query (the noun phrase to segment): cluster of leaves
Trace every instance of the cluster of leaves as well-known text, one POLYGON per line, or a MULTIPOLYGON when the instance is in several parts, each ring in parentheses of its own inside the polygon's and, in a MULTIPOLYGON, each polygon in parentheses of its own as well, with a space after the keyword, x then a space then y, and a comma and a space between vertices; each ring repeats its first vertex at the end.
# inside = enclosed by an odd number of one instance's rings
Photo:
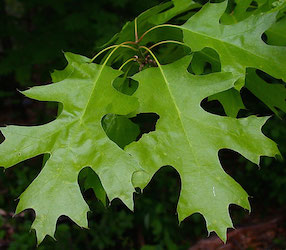
POLYGON ((59 102, 59 115, 56 120, 44 125, 32 127, 9 126, 1 129, 6 140, 0 145, 0 165, 8 168, 19 162, 41 154, 46 154, 45 164, 40 174, 20 197, 17 213, 29 208, 35 209, 36 218, 32 226, 36 231, 39 243, 47 235, 54 236, 57 219, 64 214, 82 227, 87 227, 87 213, 89 209, 81 194, 78 183, 78 175, 85 168, 85 189, 92 187, 96 195, 103 203, 118 198, 132 210, 134 187, 145 188, 153 176, 162 166, 171 165, 179 173, 182 185, 177 209, 180 222, 193 213, 201 213, 206 220, 208 231, 214 231, 225 241, 227 228, 233 226, 228 211, 229 204, 237 204, 249 210, 248 194, 221 168, 217 152, 225 148, 232 149, 257 165, 261 156, 279 156, 277 145, 262 134, 261 129, 267 118, 252 116, 236 119, 239 110, 244 107, 240 94, 241 88, 247 88, 279 116, 280 110, 285 112, 285 102, 286 92, 283 83, 269 84, 261 77, 260 71, 285 82, 285 58, 286 52, 281 35, 285 25, 285 2, 257 1, 257 6, 252 6, 250 1, 199 4, 191 1, 175 0, 150 9, 125 26, 106 46, 113 43, 92 59, 70 53, 65 53, 68 64, 66 69, 52 73, 53 84, 32 88, 22 93, 28 97, 42 101, 59 102), (155 131, 141 135, 143 130, 136 123, 136 115, 154 113, 159 117, 155 131), (200 104, 207 96, 211 100, 218 99, 222 104, 227 116, 218 116, 205 111, 200 104), (104 57, 100 56, 109 49, 114 49, 104 57), (267 36, 263 42, 261 35, 267 36), (98 176, 92 175, 93 170, 98 176))

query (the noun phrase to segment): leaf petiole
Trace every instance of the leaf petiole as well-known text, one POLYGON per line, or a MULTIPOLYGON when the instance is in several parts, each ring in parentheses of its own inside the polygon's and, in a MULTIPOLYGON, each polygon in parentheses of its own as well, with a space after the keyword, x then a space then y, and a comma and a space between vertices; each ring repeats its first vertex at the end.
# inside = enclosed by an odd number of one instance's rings
POLYGON ((138 43, 138 29, 137 20, 137 16, 134 21, 135 29, 135 43, 138 43))
POLYGON ((145 49, 148 53, 149 52, 154 59, 159 68, 161 69, 161 65, 159 61, 155 55, 151 50, 152 49, 150 49, 145 46, 140 46, 139 48, 145 49))
POLYGON ((161 24, 163 25, 158 25, 151 28, 145 32, 143 34, 138 40, 137 43, 140 43, 145 36, 150 32, 153 30, 158 29, 156 28, 169 27, 181 29, 181 27, 176 25, 168 24, 161 24))
MULTIPOLYGON (((180 44, 178 45, 188 46, 182 42, 177 41, 173 40, 164 40, 166 41, 162 41, 155 44, 149 47, 150 51, 151 50, 155 47, 160 46, 158 45, 169 43, 180 44)), ((146 50, 145 53, 147 52, 146 50)))
POLYGON ((120 72, 124 67, 126 65, 130 62, 133 61, 135 61, 135 58, 133 57, 127 60, 127 61, 123 63, 119 69, 120 72))
POLYGON ((97 53, 90 61, 90 63, 92 62, 99 56, 106 51, 113 48, 123 47, 131 49, 135 51, 137 51, 137 49, 129 45, 125 45, 128 44, 135 44, 134 42, 128 41, 126 42, 124 42, 118 45, 113 45, 106 48, 97 53))

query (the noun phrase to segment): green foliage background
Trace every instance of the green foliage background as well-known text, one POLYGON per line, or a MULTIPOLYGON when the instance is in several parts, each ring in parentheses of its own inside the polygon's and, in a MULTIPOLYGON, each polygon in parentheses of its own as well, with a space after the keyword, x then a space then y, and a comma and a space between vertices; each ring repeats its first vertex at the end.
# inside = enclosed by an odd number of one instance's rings
MULTIPOLYGON (((36 85, 50 82, 49 73, 55 68, 62 69, 65 63, 62 51, 68 51, 85 55, 90 57, 95 54, 99 47, 111 38, 124 24, 145 10, 161 2, 153 0, 138 1, 124 0, 115 1, 107 0, 88 0, 84 1, 68 0, 45 0, 41 1, 31 0, 1 0, 0 5, 0 95, 0 123, 31 125, 41 124, 54 119, 56 115, 56 105, 33 102, 25 98, 14 90, 36 85)), ((176 208, 179 193, 180 179, 175 170, 166 166, 158 172, 144 192, 144 196, 135 195, 135 213, 130 212, 118 199, 106 208, 95 197, 91 190, 85 191, 85 197, 93 213, 89 214, 90 230, 82 230, 66 218, 60 219, 56 235, 57 243, 47 237, 38 249, 141 249, 186 249, 200 238, 207 236, 202 217, 196 214, 187 219, 179 226, 177 221, 176 208)), ((286 175, 285 162, 267 158, 263 159, 260 170, 240 156, 230 151, 221 151, 223 166, 232 166, 227 171, 252 197, 251 202, 253 209, 253 214, 262 219, 271 215, 286 206, 286 175)), ((20 164, 21 166, 0 172, 0 209, 8 213, 13 212, 16 206, 16 199, 40 171, 38 167, 43 159, 39 157, 20 164)), ((34 215, 31 211, 15 218, 0 213, 0 249, 32 249, 36 243, 34 232, 28 233, 34 215)), ((278 143, 282 154, 286 156, 286 142, 285 117, 281 120, 274 115, 264 128, 264 133, 278 143)), ((271 114, 265 105, 245 90, 243 93, 245 106, 249 109, 240 115, 250 114, 269 115, 271 114)), ((244 210, 233 207, 231 211, 236 227, 245 222, 249 216, 244 210)), ((207 109, 220 114, 221 108, 217 102, 206 103, 207 109)))

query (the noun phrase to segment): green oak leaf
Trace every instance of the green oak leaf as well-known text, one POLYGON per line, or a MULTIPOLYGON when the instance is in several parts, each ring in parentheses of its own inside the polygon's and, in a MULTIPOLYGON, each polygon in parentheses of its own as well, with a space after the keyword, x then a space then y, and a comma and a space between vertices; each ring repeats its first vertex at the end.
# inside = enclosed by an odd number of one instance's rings
MULTIPOLYGON (((159 14, 172 7, 172 3, 173 2, 169 1, 167 2, 153 7, 153 8, 149 9, 142 13, 137 17, 138 26, 138 30, 145 29, 144 25, 146 25, 147 24, 149 19, 159 14)), ((127 22, 123 27, 121 31, 113 36, 109 41, 101 47, 105 47, 111 44, 115 43, 119 44, 128 40, 133 41, 135 37, 135 32, 134 27, 135 25, 134 20, 131 22, 127 22)))
POLYGON ((284 16, 271 26, 265 33, 267 36, 267 43, 271 45, 286 46, 286 16, 284 16))
POLYGON ((201 6, 200 4, 193 1, 187 0, 172 0, 173 6, 173 7, 150 18, 149 22, 153 24, 158 25, 164 23, 177 16, 178 15, 193 9, 200 8, 201 6))
MULTIPOLYGON (((176 16, 180 14, 189 10, 201 7, 201 5, 193 1, 187 0, 173 0, 159 5, 147 10, 141 14, 137 18, 138 32, 141 34, 153 26, 162 24, 170 20, 176 16)), ((119 33, 114 36, 105 46, 111 43, 116 41, 116 45, 126 41, 133 41, 135 36, 135 32, 134 28, 135 24, 134 20, 131 22, 127 22, 119 33)))
MULTIPOLYGON (((139 126, 133 123, 126 117, 113 114, 108 114, 102 118, 102 126, 105 132, 109 138, 122 148, 133 141, 135 141, 138 136, 140 132, 139 126)), ((82 177, 84 180, 84 191, 91 188, 94 192, 97 198, 101 201, 103 205, 106 205, 106 194, 104 189, 97 175, 89 168, 85 168, 82 172, 82 177)), ((126 85, 126 81, 122 81, 123 78, 116 78, 113 82, 113 86, 119 91, 125 94, 130 95, 137 89, 136 82, 128 81, 126 85)), ((73 70, 72 64, 68 64, 63 70, 55 70, 51 75, 53 83, 61 81, 65 79, 70 75, 73 70)), ((73 54, 69 54, 70 59, 72 57, 72 62, 83 63, 87 63, 91 60, 89 58, 82 56, 73 54)), ((59 114, 61 113, 63 106, 60 102, 59 105, 59 114)), ((48 154, 45 154, 44 161, 44 165, 49 156, 48 154)))
MULTIPOLYGON (((235 89, 216 94, 208 99, 212 100, 219 100, 223 106, 226 114, 232 117, 236 117, 240 109, 244 107, 239 91, 244 84, 245 72, 247 67, 263 68, 265 72, 275 77, 285 79, 285 69, 286 64, 284 59, 286 55, 286 48, 266 45, 261 39, 261 35, 265 30, 270 39, 270 44, 275 42, 276 45, 283 43, 283 39, 278 39, 283 37, 283 19, 275 22, 278 11, 251 16, 247 18, 243 14, 243 10, 249 7, 250 1, 238 1, 236 8, 232 15, 238 14, 240 18, 236 17, 231 23, 236 23, 231 25, 227 25, 219 24, 219 18, 224 11, 226 6, 226 2, 218 4, 207 4, 183 26, 186 43, 196 50, 194 60, 192 63, 192 68, 195 73, 202 73, 204 67, 207 62, 211 64, 213 70, 220 67, 221 60, 222 70, 232 72, 240 78, 235 85, 235 89), (221 58, 217 58, 209 48, 215 49, 221 58), (209 24, 205 23, 207 19, 212 21, 209 24), (271 30, 278 30, 282 32, 274 32, 271 30), (238 23, 241 19, 246 19, 238 23), (203 27, 208 27, 208 29, 202 28, 203 27), (279 38, 274 35, 278 34, 279 38), (281 41, 278 44, 277 40, 281 41)), ((258 9, 255 13, 269 10, 273 6, 267 1, 262 0, 258 2, 258 9)), ((275 96, 270 96, 275 90, 269 92, 269 99, 275 99, 275 96)), ((225 13, 222 17, 226 17, 225 13)))
POLYGON ((135 160, 108 138, 101 124, 102 118, 107 114, 127 115, 138 107, 137 98, 122 94, 113 88, 112 83, 122 72, 103 65, 88 63, 86 58, 69 53, 65 53, 68 62, 67 71, 71 74, 54 76, 59 82, 44 86, 34 87, 22 93, 28 97, 38 100, 59 102, 63 104, 63 109, 59 116, 53 121, 44 125, 27 127, 23 126, 8 126, 0 129, 6 139, 0 146, 0 166, 7 168, 32 157, 43 154, 50 154, 49 158, 38 176, 20 197, 16 212, 18 213, 26 209, 31 208, 35 210, 36 216, 32 226, 36 230, 38 242, 42 241, 46 235, 54 236, 57 219, 62 215, 66 215, 81 227, 88 227, 87 216, 89 209, 81 194, 78 183, 78 173, 88 165, 98 176, 110 201, 119 197, 129 208, 133 210, 133 195, 134 189, 131 181, 132 173, 140 168, 135 160))
POLYGON ((95 192, 94 193, 98 200, 100 200, 105 207, 106 205, 107 200, 106 197, 106 193, 103 187, 99 178, 94 172, 91 168, 86 168, 81 171, 81 176, 84 180, 84 182, 83 186, 85 191, 89 189, 91 189, 95 192))
MULTIPOLYGON (((209 101, 218 100, 222 105, 226 114, 231 117, 236 117, 240 109, 245 109, 240 93, 237 89, 233 88, 213 95, 208 98, 209 101)), ((221 71, 221 67, 219 58, 216 52, 212 49, 208 48, 205 48, 202 50, 194 53, 194 55, 191 64, 192 71, 196 74, 200 75, 205 73, 205 68, 207 64, 211 64, 211 72, 217 72, 221 71)))
POLYGON ((247 72, 246 84, 245 87, 250 91, 265 104, 278 116, 279 116, 279 109, 284 112, 286 113, 286 88, 282 84, 276 83, 272 83, 270 84, 266 82, 261 78, 257 75, 255 69, 248 69, 247 72))
MULTIPOLYGON (((113 114, 108 114, 102 118, 102 126, 105 132, 109 138, 122 148, 132 142, 136 140, 140 132, 139 126, 130 121, 127 117, 113 114)), ((97 198, 101 201, 103 205, 106 205, 106 194, 98 177, 90 168, 83 169, 82 175, 84 180, 84 190, 91 188, 94 192, 97 198)), ((113 82, 113 86, 119 91, 125 94, 130 95, 136 90, 137 86, 135 81, 123 81, 123 78, 116 78, 113 82)), ((69 76, 73 70, 72 64, 68 64, 63 70, 55 70, 51 75, 53 82, 58 82, 63 80, 69 76)), ((69 57, 72 57, 72 62, 83 63, 87 63, 91 60, 89 58, 79 55, 69 54, 69 57)), ((61 113, 63 106, 60 102, 59 107, 59 114, 61 113)), ((48 154, 45 154, 44 161, 44 165, 49 156, 48 154)))
POLYGON ((105 118, 103 121, 103 128, 110 139, 116 143, 119 147, 123 148, 127 145, 136 140, 140 133, 140 129, 138 125, 134 123, 126 117, 112 114, 108 114, 110 115, 105 116, 105 118))
POLYGON ((65 53, 68 63, 64 69, 62 70, 54 70, 51 74, 52 82, 55 83, 61 81, 62 81, 70 76, 73 72, 75 67, 74 64, 90 63, 90 59, 84 56, 79 55, 77 54, 69 53, 65 53))
MULTIPOLYGON (((146 31, 156 25, 162 24, 183 13, 193 9, 199 8, 202 6, 194 1, 186 0, 173 0, 159 5, 147 10, 141 14, 137 18, 137 28, 139 38, 146 31)), ((147 37, 146 35, 140 43, 141 45, 145 45, 149 43, 154 43, 158 42, 162 40, 175 40, 182 41, 182 31, 175 29, 170 29, 166 27, 155 32, 149 33, 147 37)), ((101 47, 105 47, 111 44, 111 43, 120 44, 127 41, 135 41, 135 20, 134 20, 125 24, 120 32, 115 35, 110 41, 101 47)), ((125 61, 134 56, 134 51, 130 50, 124 49, 124 53, 115 53, 112 57, 110 61, 125 61)))
MULTIPOLYGON (((118 145, 122 148, 133 141, 137 138, 140 132, 139 126, 130 121, 127 117, 114 114, 108 114, 102 118, 102 125, 108 137, 112 140, 118 145)), ((120 78, 115 79, 112 83, 115 89, 124 94, 128 95, 132 95, 135 91, 137 87, 137 83, 129 78, 120 78)), ((62 70, 56 70, 50 75, 54 83, 63 80, 69 76, 73 69, 73 65, 69 64, 62 70)), ((87 63, 91 60, 86 57, 78 55, 70 54, 69 57, 72 57, 73 62, 82 63, 87 63)), ((63 105, 59 104, 59 113, 60 113, 63 105)))
POLYGON ((279 154, 276 144, 262 134, 261 128, 268 118, 251 116, 246 118, 238 119, 211 114, 202 109, 200 104, 203 99, 209 96, 232 88, 236 79, 231 73, 221 72, 198 76, 190 74, 187 70, 191 57, 186 57, 171 64, 147 69, 137 74, 133 78, 139 82, 139 86, 134 95, 138 98, 140 105, 137 113, 157 113, 160 117, 157 123, 155 131, 143 135, 139 142, 134 142, 127 146, 126 150, 136 158, 144 170, 136 172, 133 177, 134 186, 144 188, 158 169, 167 165, 173 166, 181 176, 181 191, 177 209, 180 222, 193 213, 201 213, 206 220, 208 230, 216 232, 222 240, 226 242, 226 229, 233 226, 228 211, 230 204, 236 204, 246 209, 250 209, 247 193, 230 176, 226 174, 221 166, 218 156, 218 151, 227 148, 238 152, 254 163, 259 164, 260 156, 274 156, 279 154))
POLYGON ((232 89, 229 89, 220 93, 218 93, 209 97, 208 100, 210 101, 214 100, 218 100, 222 105, 227 116, 233 117, 236 118, 240 109, 245 109, 241 96, 239 91, 234 88, 230 88, 232 89))
POLYGON ((273 8, 273 2, 277 1, 275 0, 256 0, 255 2, 251 0, 242 0, 244 1, 238 0, 230 0, 228 1, 229 5, 228 7, 232 7, 233 5, 233 9, 231 9, 230 13, 224 13, 221 18, 221 22, 224 24, 232 24, 241 21, 254 14, 259 14, 257 13, 265 12, 273 8))
POLYGON ((207 73, 211 73, 209 72, 205 72, 205 69, 208 63, 211 67, 211 72, 219 72, 221 71, 221 67, 219 57, 217 53, 212 49, 208 48, 204 48, 204 49, 200 51, 194 52, 193 57, 191 64, 191 68, 194 73, 194 74, 198 75, 207 73))
POLYGON ((264 43, 260 36, 275 23, 278 11, 270 11, 266 13, 251 16, 240 22, 229 25, 220 24, 220 19, 225 11, 227 5, 227 1, 220 3, 208 3, 203 6, 201 10, 194 15, 184 24, 180 27, 183 31, 185 43, 194 51, 199 51, 206 47, 216 50, 220 58, 222 70, 226 72, 232 72, 239 80, 244 82, 246 70, 247 67, 257 68, 276 78, 286 81, 286 63, 285 59, 286 53, 286 47, 271 46, 264 43))

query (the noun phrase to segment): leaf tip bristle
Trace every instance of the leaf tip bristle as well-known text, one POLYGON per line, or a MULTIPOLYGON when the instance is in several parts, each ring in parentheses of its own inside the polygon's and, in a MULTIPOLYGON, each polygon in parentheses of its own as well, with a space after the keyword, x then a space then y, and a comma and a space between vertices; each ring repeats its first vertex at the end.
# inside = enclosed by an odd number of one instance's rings
MULTIPOLYGON (((23 94, 24 91, 19 90, 21 89, 16 88, 16 91, 22 94, 23 94)), ((28 89, 29 89, 29 88, 28 87, 28 89)))

